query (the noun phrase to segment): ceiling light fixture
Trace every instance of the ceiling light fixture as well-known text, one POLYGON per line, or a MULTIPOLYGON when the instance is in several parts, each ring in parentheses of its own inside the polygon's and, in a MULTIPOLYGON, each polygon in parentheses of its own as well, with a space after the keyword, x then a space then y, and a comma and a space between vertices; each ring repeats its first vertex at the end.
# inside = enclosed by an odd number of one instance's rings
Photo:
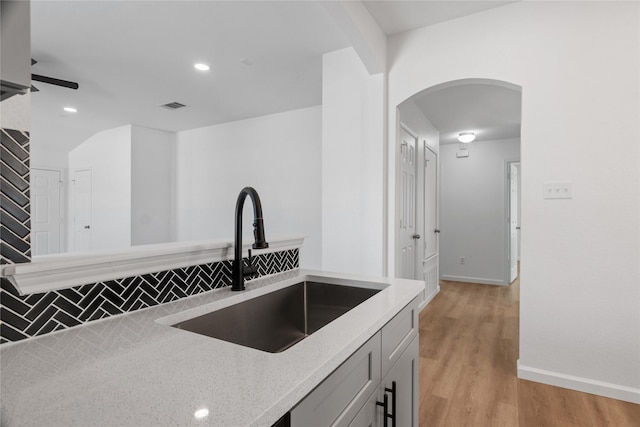
POLYGON ((197 410, 194 414, 194 418, 198 419, 199 420, 205 418, 209 415, 209 410, 206 408, 205 408, 197 410))
POLYGON ((196 63, 195 65, 194 63, 194 68, 200 71, 207 71, 211 68, 207 65, 202 63, 196 63))
POLYGON ((475 133, 473 132, 460 132, 458 136, 458 141, 462 142, 463 143, 469 143, 475 140, 475 133))
POLYGON ((73 107, 69 107, 69 106, 67 107, 63 107, 64 111, 71 113, 76 113, 77 111, 77 109, 73 107))

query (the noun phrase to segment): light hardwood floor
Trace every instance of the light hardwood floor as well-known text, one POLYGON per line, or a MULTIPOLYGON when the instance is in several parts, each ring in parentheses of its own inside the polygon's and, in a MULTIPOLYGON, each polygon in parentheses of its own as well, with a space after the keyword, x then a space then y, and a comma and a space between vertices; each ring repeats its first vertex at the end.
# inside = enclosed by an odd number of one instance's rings
POLYGON ((507 427, 590 426, 640 427, 640 405, 615 400, 518 379, 516 375, 516 363, 518 358, 519 294, 519 280, 508 287, 441 281, 441 291, 420 315, 420 427, 503 426, 507 427))

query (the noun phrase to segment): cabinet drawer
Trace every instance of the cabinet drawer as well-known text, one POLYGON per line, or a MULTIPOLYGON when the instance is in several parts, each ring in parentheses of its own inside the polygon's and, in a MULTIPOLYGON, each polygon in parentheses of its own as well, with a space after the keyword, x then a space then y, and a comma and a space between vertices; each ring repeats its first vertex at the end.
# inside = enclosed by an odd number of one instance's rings
POLYGON ((384 377, 409 345, 414 337, 418 335, 418 300, 416 298, 404 308, 390 321, 381 329, 382 349, 382 377, 384 377))
POLYGON ((330 375, 291 411, 291 423, 292 427, 335 426, 347 426, 357 414, 364 404, 379 386, 381 377, 380 372, 381 334, 378 332, 330 375))

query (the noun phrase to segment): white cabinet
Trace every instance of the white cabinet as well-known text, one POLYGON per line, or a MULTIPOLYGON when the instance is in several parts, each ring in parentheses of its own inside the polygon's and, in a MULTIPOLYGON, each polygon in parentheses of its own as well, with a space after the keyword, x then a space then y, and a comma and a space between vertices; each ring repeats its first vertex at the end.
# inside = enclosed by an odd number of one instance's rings
POLYGON ((370 397, 360 411, 348 426, 351 427, 376 427, 383 424, 377 420, 382 420, 382 408, 378 404, 378 393, 376 392, 370 397))
POLYGON ((418 302, 415 298, 365 344, 359 349, 298 404, 291 412, 291 426, 296 427, 331 426, 378 427, 388 426, 405 427, 418 425, 418 365, 419 349, 418 326, 418 302), (384 404, 385 394, 387 400, 386 413, 387 424, 385 424, 385 409, 384 404))
MULTIPOLYGON (((378 396, 378 401, 383 403, 385 394, 387 395, 388 405, 387 411, 388 417, 388 426, 406 427, 413 426, 418 426, 418 377, 419 355, 419 344, 417 335, 399 358, 396 363, 382 381, 378 396), (395 425, 393 422, 395 417, 395 425)), ((384 408, 379 407, 382 411, 379 416, 383 417, 384 408)), ((384 418, 377 424, 384 425, 384 418)))
POLYGON ((391 320, 381 329, 382 339, 382 376, 384 377, 401 356, 404 351, 418 334, 419 325, 418 324, 418 317, 417 300, 414 300, 404 308, 391 320))
POLYGON ((379 331, 365 344, 331 374, 315 389, 300 402, 291 412, 291 426, 311 427, 342 426, 347 426, 371 395, 378 390, 380 382, 380 356, 381 340, 379 331))

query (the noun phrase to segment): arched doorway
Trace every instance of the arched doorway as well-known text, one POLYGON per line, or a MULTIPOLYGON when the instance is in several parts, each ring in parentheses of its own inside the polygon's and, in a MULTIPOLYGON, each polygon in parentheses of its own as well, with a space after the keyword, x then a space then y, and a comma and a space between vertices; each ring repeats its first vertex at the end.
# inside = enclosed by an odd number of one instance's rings
MULTIPOLYGON (((509 204, 510 195, 519 196, 520 192, 511 192, 509 186, 511 165, 520 159, 521 87, 504 81, 474 78, 445 82, 420 91, 396 106, 396 131, 390 138, 389 154, 393 161, 393 178, 394 208, 390 225, 391 243, 389 266, 394 276, 424 280, 426 285, 423 297, 423 307, 438 291, 439 276, 453 280, 501 285, 511 283, 510 272, 515 252, 508 248, 518 245, 518 235, 511 234, 509 217, 516 213, 512 208, 518 204, 509 204), (460 132, 473 132, 476 140, 468 145, 458 142, 457 137, 460 132)), ((510 225, 520 228, 517 221, 510 225)))

